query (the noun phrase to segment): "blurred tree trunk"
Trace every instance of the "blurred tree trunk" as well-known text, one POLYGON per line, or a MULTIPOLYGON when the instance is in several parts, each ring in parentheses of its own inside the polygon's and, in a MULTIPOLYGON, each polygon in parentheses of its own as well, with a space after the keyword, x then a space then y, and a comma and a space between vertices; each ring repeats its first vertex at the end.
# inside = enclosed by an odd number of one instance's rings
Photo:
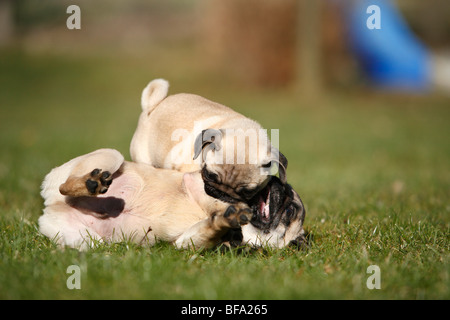
POLYGON ((13 37, 14 29, 13 4, 13 0, 0 0, 0 47, 4 46, 9 44, 13 37))
POLYGON ((282 86, 290 83, 295 79, 296 65, 296 45, 298 12, 297 8, 298 0, 210 0, 204 15, 206 20, 205 31, 206 48, 217 66, 226 66, 227 70, 232 70, 244 81, 263 86, 282 86))
POLYGON ((321 18, 322 0, 300 0, 299 15, 300 16, 298 44, 298 58, 299 62, 297 72, 299 89, 304 93, 310 95, 317 95, 321 90, 322 83, 321 76, 322 71, 321 68, 321 37, 322 31, 321 24, 322 20, 321 18))

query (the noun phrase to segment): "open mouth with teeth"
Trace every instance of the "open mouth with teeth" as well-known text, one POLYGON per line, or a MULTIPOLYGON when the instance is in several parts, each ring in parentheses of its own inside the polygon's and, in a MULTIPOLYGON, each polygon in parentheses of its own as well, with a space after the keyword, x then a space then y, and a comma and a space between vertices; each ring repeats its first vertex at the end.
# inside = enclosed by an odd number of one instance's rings
MULTIPOLYGON (((298 248, 304 241, 304 232, 302 226, 305 215, 303 204, 299 196, 289 184, 285 183, 283 184, 279 178, 272 175, 266 186, 250 199, 246 201, 253 212, 252 218, 249 224, 243 227, 246 231, 239 229, 232 229, 221 239, 228 242, 234 246, 240 245, 243 241, 257 246, 263 243, 276 246, 288 244, 295 244, 298 248), (251 227, 256 228, 256 235, 253 231, 249 231, 251 227)), ((205 192, 210 195, 223 201, 234 203, 238 201, 212 185, 205 180, 205 192)))
POLYGON ((270 222, 270 196, 271 194, 270 187, 268 186, 262 190, 257 196, 257 201, 256 208, 256 212, 255 212, 260 218, 263 222, 270 222))
MULTIPOLYGON (((276 229, 280 222, 287 228, 295 218, 303 220, 304 216, 303 205, 300 198, 290 185, 282 182, 277 176, 271 176, 265 187, 259 191, 249 200, 245 201, 253 211, 253 215, 250 224, 263 232, 268 234, 272 230, 276 229)), ((242 200, 237 199, 225 192, 219 189, 217 185, 209 175, 206 175, 202 170, 202 175, 204 182, 204 189, 207 194, 224 202, 235 203, 242 200)), ((242 198, 244 196, 238 195, 242 198)))
POLYGON ((286 212, 293 208, 291 204, 293 199, 291 189, 289 185, 283 185, 278 177, 273 176, 270 180, 265 188, 261 190, 258 194, 249 201, 249 205, 253 211, 253 216, 251 223, 256 227, 263 230, 267 230, 276 227, 285 215, 286 212))

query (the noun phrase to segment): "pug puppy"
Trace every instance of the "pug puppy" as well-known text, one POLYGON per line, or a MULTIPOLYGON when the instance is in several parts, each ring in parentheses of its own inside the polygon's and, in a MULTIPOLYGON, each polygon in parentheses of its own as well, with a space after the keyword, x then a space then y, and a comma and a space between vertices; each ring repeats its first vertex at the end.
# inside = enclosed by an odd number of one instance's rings
POLYGON ((288 245, 293 245, 299 248, 304 247, 306 243, 305 232, 303 228, 303 224, 305 216, 305 209, 303 203, 298 194, 289 184, 282 182, 279 178, 272 176, 264 189, 248 202, 253 213, 250 223, 242 226, 243 240, 244 243, 249 243, 256 247, 261 246, 266 246, 282 248, 288 245))
POLYGON ((44 199, 44 213, 39 219, 39 226, 41 233, 54 240, 62 247, 67 246, 85 250, 97 241, 117 242, 126 239, 137 243, 153 245, 157 240, 169 242, 180 248, 186 248, 192 246, 196 248, 210 248, 220 243, 222 237, 231 228, 237 228, 249 222, 253 214, 245 203, 229 204, 206 195, 200 173, 183 173, 171 170, 159 169, 149 165, 123 161, 123 157, 118 151, 111 149, 101 149, 76 158, 52 170, 44 179, 41 195, 44 199))
POLYGON ((150 164, 156 167, 188 172, 201 170, 206 185, 206 192, 214 197, 218 193, 228 197, 229 202, 247 201, 251 199, 266 186, 272 174, 278 169, 281 182, 286 183, 286 174, 287 160, 277 149, 272 146, 266 131, 257 122, 246 117, 225 106, 193 94, 178 94, 167 97, 169 83, 162 79, 157 79, 150 82, 143 91, 141 99, 142 110, 137 127, 131 142, 130 153, 133 161, 150 164))
POLYGON ((78 157, 52 170, 44 179, 41 194, 44 199, 44 213, 39 219, 39 226, 41 233, 54 240, 62 247, 67 246, 85 250, 97 241, 117 242, 125 239, 140 244, 152 245, 158 240, 171 242, 178 248, 210 248, 226 241, 231 241, 235 244, 267 245, 278 247, 302 241, 304 212, 302 203, 297 193, 292 188, 275 177, 270 178, 263 192, 250 201, 252 208, 241 202, 231 204, 209 196, 205 192, 203 180, 200 172, 184 173, 172 170, 155 168, 150 165, 124 161, 123 157, 118 151, 111 149, 101 149, 91 153, 78 157), (257 213, 255 218, 252 209, 257 213))
POLYGON ((251 207, 254 214, 250 224, 243 226, 241 230, 230 230, 228 233, 230 240, 237 239, 237 245, 243 240, 256 244, 265 244, 281 247, 290 242, 302 246, 305 241, 303 226, 305 215, 305 209, 297 192, 287 183, 286 172, 288 161, 284 155, 272 146, 266 132, 257 122, 246 117, 225 106, 193 94, 178 94, 167 97, 169 86, 167 80, 157 79, 150 82, 142 92, 141 103, 142 109, 137 128, 131 141, 130 154, 134 161, 150 164, 158 167, 187 172, 201 171, 205 192, 212 197, 231 204, 243 201, 251 207), (273 176, 278 170, 279 178, 273 176))

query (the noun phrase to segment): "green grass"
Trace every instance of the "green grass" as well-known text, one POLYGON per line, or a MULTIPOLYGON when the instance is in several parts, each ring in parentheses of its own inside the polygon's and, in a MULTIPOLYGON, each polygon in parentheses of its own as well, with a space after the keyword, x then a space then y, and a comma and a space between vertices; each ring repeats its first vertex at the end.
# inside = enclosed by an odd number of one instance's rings
POLYGON ((33 55, 12 51, 0 53, 0 253, 0 298, 7 299, 294 299, 449 299, 450 127, 449 98, 440 96, 398 97, 365 93, 330 92, 316 99, 307 99, 294 90, 266 91, 231 84, 200 68, 201 62, 187 58, 173 66, 173 57, 150 52, 149 57, 92 56, 72 57, 33 55), (235 250, 180 251, 162 242, 149 249, 126 243, 103 245, 84 253, 69 249, 62 251, 38 232, 37 220, 43 207, 39 192, 40 183, 50 169, 74 157, 102 147, 116 148, 129 158, 128 149, 140 109, 139 103, 141 90, 150 79, 162 76, 171 81, 171 93, 183 91, 194 92, 231 106, 259 121, 267 128, 280 129, 280 148, 289 159, 288 180, 300 194, 307 208, 305 227, 309 233, 310 248, 304 251, 263 249, 240 252, 235 250), (67 268, 70 264, 81 267, 81 290, 70 290, 66 288, 67 268), (379 265, 381 272, 381 290, 369 290, 366 285, 368 265, 379 265), (147 62, 161 58, 155 66, 147 62))

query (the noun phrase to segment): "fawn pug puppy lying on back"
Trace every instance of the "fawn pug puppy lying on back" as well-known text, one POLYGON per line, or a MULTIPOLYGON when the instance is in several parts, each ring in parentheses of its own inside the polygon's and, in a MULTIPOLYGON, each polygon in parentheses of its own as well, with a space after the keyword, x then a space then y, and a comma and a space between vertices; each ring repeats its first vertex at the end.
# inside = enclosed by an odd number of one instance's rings
POLYGON ((153 245, 157 240, 167 241, 180 248, 192 246, 196 248, 210 248, 221 243, 230 230, 241 230, 240 237, 233 239, 237 243, 281 247, 303 239, 303 206, 299 197, 288 184, 282 184, 276 176, 268 182, 268 193, 277 196, 259 195, 269 198, 270 215, 261 215, 256 212, 266 210, 259 207, 260 201, 246 203, 242 202, 228 203, 207 195, 204 190, 204 183, 200 172, 184 173, 172 170, 161 169, 145 164, 124 161, 123 157, 118 151, 111 149, 102 149, 78 157, 52 170, 44 179, 41 194, 44 199, 44 213, 39 219, 39 226, 41 233, 54 240, 61 246, 67 246, 85 250, 95 241, 117 242, 125 239, 141 244, 153 245))

